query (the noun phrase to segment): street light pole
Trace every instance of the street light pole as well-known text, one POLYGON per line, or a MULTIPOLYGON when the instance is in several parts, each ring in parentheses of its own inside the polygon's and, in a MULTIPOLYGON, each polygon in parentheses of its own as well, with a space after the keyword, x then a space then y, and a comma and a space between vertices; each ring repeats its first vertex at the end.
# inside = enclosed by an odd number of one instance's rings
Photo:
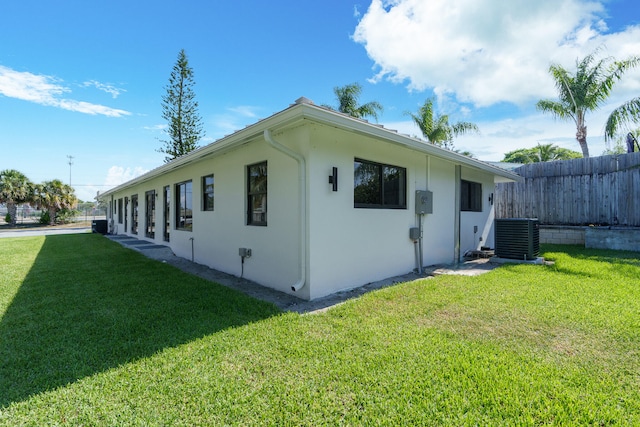
POLYGON ((70 155, 67 155, 69 167, 70 167, 69 178, 69 185, 71 188, 71 165, 72 167, 74 157, 70 155))

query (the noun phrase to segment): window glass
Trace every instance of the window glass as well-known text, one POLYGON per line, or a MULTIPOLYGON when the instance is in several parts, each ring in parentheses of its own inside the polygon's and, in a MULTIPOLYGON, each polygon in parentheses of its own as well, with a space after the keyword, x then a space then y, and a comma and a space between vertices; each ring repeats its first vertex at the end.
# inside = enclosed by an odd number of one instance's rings
POLYGON ((382 194, 380 190, 381 186, 380 177, 380 167, 376 164, 356 160, 354 163, 354 200, 355 204, 366 205, 382 205, 382 194))
POLYGON ((176 224, 175 226, 177 230, 192 231, 192 212, 193 208, 192 199, 192 181, 186 181, 175 185, 176 195, 176 224))
POLYGON ((164 211, 163 216, 164 220, 163 231, 163 240, 169 242, 170 240, 170 187, 166 185, 163 189, 164 195, 164 211))
POLYGON ((473 182, 471 181, 461 180, 461 203, 460 205, 461 211, 465 211, 482 212, 482 187, 481 183, 473 182))
POLYGON ((155 190, 145 192, 145 236, 151 238, 155 238, 155 190))
POLYGON ((354 164, 354 207, 361 208, 386 208, 390 209, 399 208, 406 208, 406 168, 372 162, 359 159, 355 159, 354 164))
POLYGON ((202 210, 207 211, 214 211, 214 175, 209 175, 202 177, 202 210))
POLYGON ((267 226, 267 162, 247 166, 247 225, 256 225, 267 226))
POLYGON ((121 224, 123 223, 123 200, 124 199, 120 198, 117 203, 117 207, 118 223, 121 224))
POLYGON ((138 195, 132 195, 131 198, 131 206, 132 216, 131 233, 133 234, 137 234, 138 232, 138 195))

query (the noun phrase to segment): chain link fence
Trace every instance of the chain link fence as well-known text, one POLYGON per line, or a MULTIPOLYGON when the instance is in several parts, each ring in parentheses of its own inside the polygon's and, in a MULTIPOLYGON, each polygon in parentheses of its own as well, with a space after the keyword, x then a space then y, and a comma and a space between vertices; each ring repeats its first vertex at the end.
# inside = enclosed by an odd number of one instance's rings
MULTIPOLYGON (((77 214, 71 218, 71 222, 80 222, 91 221, 97 219, 106 219, 106 208, 89 204, 80 204, 76 210, 77 214)), ((28 205, 21 205, 17 207, 17 224, 36 224, 40 222, 41 217, 43 210, 36 209, 28 205)), ((7 207, 4 205, 0 205, 0 224, 5 224, 8 211, 7 207)))

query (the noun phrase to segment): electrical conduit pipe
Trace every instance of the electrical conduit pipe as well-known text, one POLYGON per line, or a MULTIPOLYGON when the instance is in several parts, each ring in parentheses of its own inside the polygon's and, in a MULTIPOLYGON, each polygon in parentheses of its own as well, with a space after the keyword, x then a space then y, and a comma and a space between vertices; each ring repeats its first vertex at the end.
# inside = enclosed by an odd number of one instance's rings
POLYGON ((299 186, 299 208, 300 228, 299 232, 300 240, 300 251, 299 280, 291 286, 292 291, 296 292, 304 287, 306 279, 306 234, 307 230, 306 209, 306 162, 304 158, 301 154, 297 153, 273 139, 270 130, 266 129, 264 132, 264 137, 268 144, 275 149, 296 160, 298 164, 299 186))

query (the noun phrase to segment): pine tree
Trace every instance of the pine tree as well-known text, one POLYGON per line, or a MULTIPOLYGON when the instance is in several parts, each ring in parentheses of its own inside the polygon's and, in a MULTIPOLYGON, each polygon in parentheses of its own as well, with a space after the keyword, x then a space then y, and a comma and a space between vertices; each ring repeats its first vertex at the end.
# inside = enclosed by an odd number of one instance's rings
POLYGON ((190 152, 198 148, 197 142, 205 135, 202 124, 202 120, 198 113, 198 103, 195 99, 193 73, 185 52, 183 48, 179 53, 177 61, 172 70, 166 90, 166 94, 162 98, 162 116, 168 123, 167 133, 169 140, 160 140, 165 144, 158 151, 166 154, 165 163, 190 152))

